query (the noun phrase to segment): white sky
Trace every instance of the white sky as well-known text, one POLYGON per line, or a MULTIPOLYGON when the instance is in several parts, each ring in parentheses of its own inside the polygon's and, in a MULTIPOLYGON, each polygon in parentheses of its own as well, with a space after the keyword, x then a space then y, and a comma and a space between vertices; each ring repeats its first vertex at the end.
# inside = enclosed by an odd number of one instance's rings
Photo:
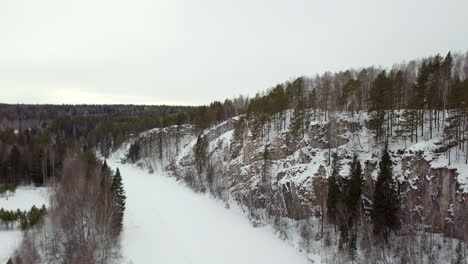
POLYGON ((464 52, 468 50, 468 1, 404 0, 383 1, 379 0, 332 1, 298 0, 192 0, 82 0, 78 1, 60 0, 0 0, 0 102, 13 103, 123 103, 146 104, 203 104, 242 94, 253 95, 257 92, 294 77, 363 66, 376 65, 390 66, 394 63, 438 53, 445 55, 449 50, 464 52))

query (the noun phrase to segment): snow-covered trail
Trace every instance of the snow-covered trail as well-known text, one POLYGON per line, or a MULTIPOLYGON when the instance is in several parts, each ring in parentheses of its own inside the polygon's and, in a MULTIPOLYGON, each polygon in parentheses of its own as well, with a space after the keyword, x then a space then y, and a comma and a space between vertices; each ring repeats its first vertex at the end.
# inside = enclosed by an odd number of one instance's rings
POLYGON ((134 166, 111 161, 107 163, 114 168, 119 167, 122 175, 127 196, 127 208, 125 214, 122 247, 124 263, 128 263, 207 264, 217 263, 230 264, 303 264, 308 263, 305 254, 301 253, 285 242, 280 240, 267 228, 254 228, 245 216, 235 210, 226 209, 221 203, 206 196, 194 193, 186 187, 167 176, 155 174, 151 175, 134 166))

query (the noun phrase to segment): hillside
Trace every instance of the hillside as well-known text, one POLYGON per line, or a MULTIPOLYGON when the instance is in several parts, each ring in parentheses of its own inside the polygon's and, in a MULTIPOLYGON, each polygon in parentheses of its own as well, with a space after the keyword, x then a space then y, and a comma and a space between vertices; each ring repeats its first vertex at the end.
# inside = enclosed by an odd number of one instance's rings
MULTIPOLYGON (((365 112, 354 114, 343 112, 334 114, 326 121, 320 118, 313 118, 313 110, 306 110, 310 119, 303 135, 297 136, 290 130, 292 111, 281 113, 283 120, 266 122, 261 129, 261 136, 255 136, 251 129, 255 119, 248 120, 245 116, 234 117, 208 129, 198 136, 191 126, 172 127, 151 130, 131 138, 113 157, 126 157, 126 161, 135 163, 151 172, 166 172, 184 182, 195 191, 209 193, 229 204, 239 204, 255 226, 267 224, 275 227, 280 237, 294 242, 297 247, 312 253, 320 252, 323 258, 330 261, 348 261, 346 254, 333 254, 341 242, 335 236, 333 221, 327 217, 327 180, 331 172, 330 164, 332 153, 338 153, 342 166, 339 173, 343 179, 349 177, 350 166, 354 153, 362 165, 364 181, 360 210, 359 233, 358 237, 360 262, 367 258, 377 259, 383 257, 372 248, 366 233, 370 230, 372 203, 378 171, 378 164, 384 144, 377 141, 375 132, 369 128, 370 114, 365 112), (323 248, 323 243, 328 238, 329 247, 323 248), (321 220, 324 216, 324 231, 321 230, 321 220)), ((440 262, 450 260, 449 243, 441 243, 441 236, 468 239, 467 212, 468 178, 465 152, 457 146, 444 146, 443 128, 429 137, 429 125, 427 121, 417 142, 397 136, 390 136, 388 140, 389 151, 393 164, 394 177, 397 182, 401 208, 398 216, 402 226, 392 239, 400 242, 388 247, 389 252, 404 252, 399 257, 410 257, 415 254, 422 254, 428 260, 433 252, 438 252, 440 262), (440 234, 431 237, 431 246, 424 234, 440 234)), ((394 262, 397 257, 390 254, 387 258, 394 262)))

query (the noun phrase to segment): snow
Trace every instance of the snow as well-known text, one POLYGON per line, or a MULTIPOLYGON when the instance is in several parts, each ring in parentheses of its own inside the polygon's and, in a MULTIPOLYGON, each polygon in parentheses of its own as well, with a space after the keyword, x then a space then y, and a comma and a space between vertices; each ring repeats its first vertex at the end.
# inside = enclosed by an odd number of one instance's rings
POLYGON ((219 137, 219 140, 226 141, 228 143, 230 143, 232 140, 234 132, 234 130, 229 130, 231 131, 226 132, 219 137))
MULTIPOLYGON (((48 201, 48 188, 42 187, 23 186, 17 188, 15 193, 10 195, 4 196, 0 196, 0 208, 11 210, 15 210, 19 209, 24 210, 30 210, 33 205, 39 207, 45 204, 47 207, 48 201)), ((21 231, 14 229, 7 230, 3 229, 0 229, 0 264, 10 256, 21 241, 21 231)))
POLYGON ((459 184, 460 190, 464 193, 468 193, 468 165, 465 161, 465 156, 468 153, 464 153, 463 154, 461 150, 458 158, 455 156, 457 147, 455 146, 450 150, 455 157, 451 160, 450 166, 448 159, 446 155, 441 155, 435 160, 431 163, 431 168, 443 168, 445 167, 451 169, 456 169, 457 173, 457 181, 459 184))
POLYGON ((437 147, 434 142, 436 142, 436 140, 432 140, 430 141, 422 141, 414 144, 409 147, 405 150, 404 157, 410 157, 414 155, 414 153, 422 153, 422 157, 426 160, 431 162, 434 158, 434 151, 437 147))
POLYGON ((181 263, 202 264, 220 263, 227 264, 252 263, 259 264, 308 263, 306 255, 298 251, 289 244, 277 238, 270 227, 253 227, 245 216, 239 211, 235 209, 226 209, 222 203, 205 195, 195 193, 174 179, 163 174, 149 174, 134 166, 127 164, 120 164, 111 160, 107 163, 113 168, 119 167, 123 177, 124 186, 127 196, 127 208, 125 213, 124 226, 122 237, 122 251, 124 263, 166 263, 177 264, 181 263))
POLYGON ((0 263, 2 263, 7 260, 7 259, 14 251, 19 244, 21 240, 21 231, 17 230, 0 230, 0 263))
POLYGON ((30 210, 33 205, 40 208, 43 204, 48 205, 48 187, 43 187, 23 186, 17 188, 16 191, 13 195, 8 195, 4 197, 0 196, 0 208, 8 210, 14 210, 18 209, 25 210, 30 210))

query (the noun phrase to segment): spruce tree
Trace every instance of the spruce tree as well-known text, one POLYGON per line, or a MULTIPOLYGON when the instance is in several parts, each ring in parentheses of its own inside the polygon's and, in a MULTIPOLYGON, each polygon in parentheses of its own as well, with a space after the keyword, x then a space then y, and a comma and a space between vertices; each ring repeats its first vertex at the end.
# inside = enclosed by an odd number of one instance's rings
POLYGON ((122 229, 124 212, 126 207, 126 197, 125 192, 123 187, 122 178, 119 169, 117 168, 116 172, 112 179, 111 190, 114 195, 116 206, 118 208, 115 220, 115 226, 114 224, 115 229, 119 234, 122 229))
POLYGON ((207 160, 208 150, 209 144, 207 139, 205 136, 199 135, 197 139, 197 141, 194 148, 195 160, 197 165, 197 169, 198 173, 201 173, 205 167, 207 160))
POLYGON ((329 220, 332 220, 335 225, 336 223, 336 211, 339 200, 340 191, 339 184, 339 179, 338 179, 341 168, 340 160, 337 154, 333 152, 332 170, 331 174, 328 179, 328 186, 327 209, 327 213, 329 220))
POLYGON ((349 180, 347 186, 347 196, 345 202, 349 211, 350 215, 350 224, 356 219, 359 207, 359 202, 362 191, 363 179, 362 170, 361 165, 356 155, 354 155, 353 160, 351 165, 350 174, 349 180))
POLYGON ((374 194, 373 205, 374 209, 373 214, 374 231, 376 234, 383 235, 386 243, 388 242, 388 236, 391 230, 397 229, 399 225, 397 214, 399 210, 399 200, 395 182, 393 178, 392 162, 386 146, 385 145, 379 165, 379 170, 374 194))

